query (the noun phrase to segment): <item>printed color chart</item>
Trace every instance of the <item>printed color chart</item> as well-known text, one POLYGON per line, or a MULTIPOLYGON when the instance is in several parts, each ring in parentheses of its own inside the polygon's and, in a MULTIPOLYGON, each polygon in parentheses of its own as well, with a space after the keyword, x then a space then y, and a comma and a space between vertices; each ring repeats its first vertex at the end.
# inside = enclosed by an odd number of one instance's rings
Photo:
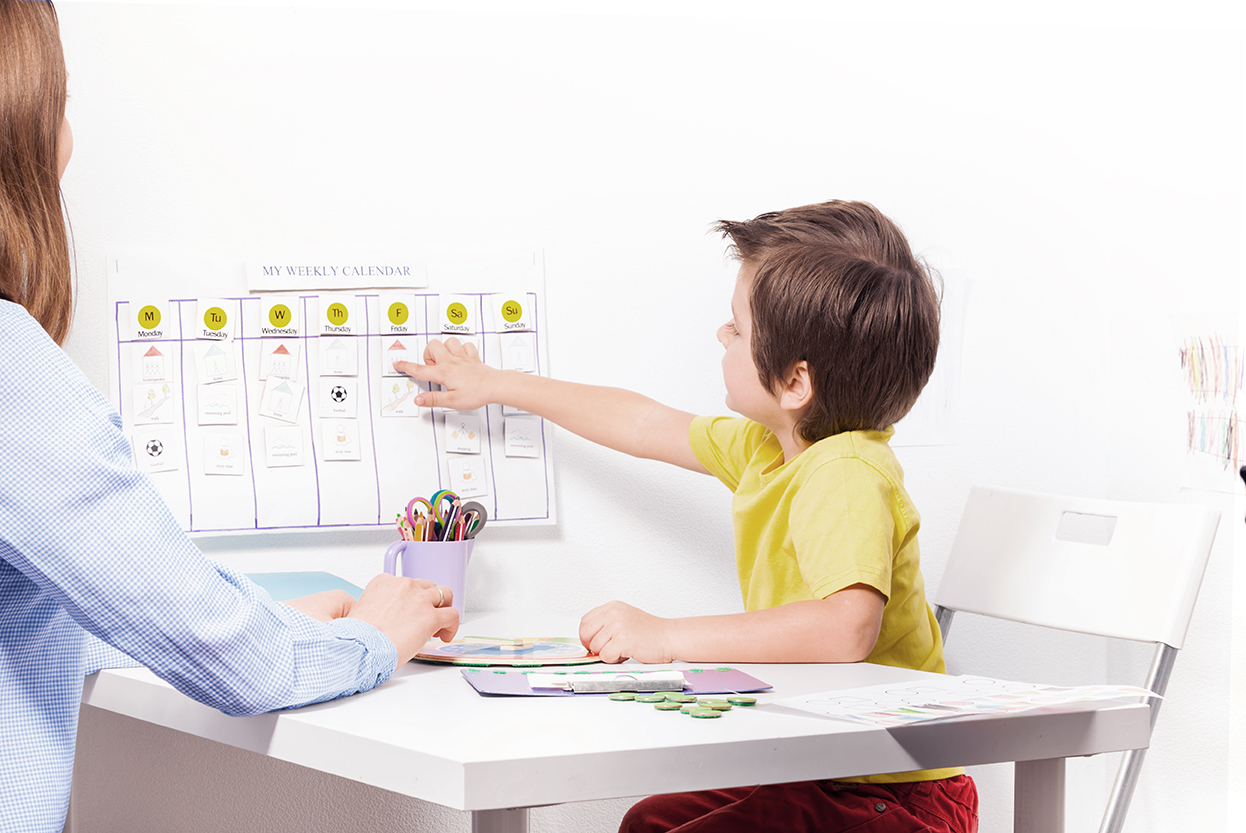
POLYGON ((488 365, 531 373, 545 373, 548 363, 542 320, 544 282, 541 252, 525 250, 491 258, 445 255, 284 255, 243 263, 195 253, 131 252, 110 254, 110 391, 133 449, 136 466, 147 472, 187 532, 232 533, 316 528, 389 527, 411 497, 447 488, 488 507, 491 523, 523 525, 555 523, 549 425, 533 415, 494 404, 470 413, 417 406, 415 397, 428 387, 397 372, 394 361, 420 360, 430 337, 473 342, 488 365))

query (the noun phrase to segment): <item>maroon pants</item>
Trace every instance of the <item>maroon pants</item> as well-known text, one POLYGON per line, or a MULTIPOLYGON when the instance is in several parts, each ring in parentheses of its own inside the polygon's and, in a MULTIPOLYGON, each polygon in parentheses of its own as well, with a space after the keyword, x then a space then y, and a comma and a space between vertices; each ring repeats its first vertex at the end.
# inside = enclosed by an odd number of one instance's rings
POLYGON ((640 801, 625 814, 619 833, 787 833, 977 833, 977 792, 971 777, 962 776, 940 780, 890 784, 813 781, 654 796, 640 801))

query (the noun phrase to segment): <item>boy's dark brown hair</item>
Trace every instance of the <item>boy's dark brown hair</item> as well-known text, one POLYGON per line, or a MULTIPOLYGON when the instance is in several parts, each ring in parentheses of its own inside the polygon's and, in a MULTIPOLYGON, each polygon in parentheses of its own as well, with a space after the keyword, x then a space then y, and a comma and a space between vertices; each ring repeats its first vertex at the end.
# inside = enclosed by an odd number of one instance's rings
POLYGON ((731 240, 733 253, 753 274, 750 296, 752 354, 763 386, 774 394, 788 371, 803 359, 808 365, 813 384, 813 398, 796 431, 809 444, 843 431, 882 429, 898 421, 912 407, 934 368, 939 339, 939 298, 929 271, 912 253, 906 238, 896 225, 869 203, 835 201, 764 214, 746 222, 720 221, 713 227, 731 240))

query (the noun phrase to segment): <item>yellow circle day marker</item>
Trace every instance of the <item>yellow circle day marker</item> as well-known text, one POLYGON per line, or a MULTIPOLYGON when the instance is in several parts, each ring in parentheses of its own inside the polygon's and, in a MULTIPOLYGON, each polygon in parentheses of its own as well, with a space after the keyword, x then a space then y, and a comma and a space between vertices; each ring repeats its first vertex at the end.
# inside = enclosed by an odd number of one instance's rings
POLYGON ((467 319, 467 309, 461 302, 454 302, 449 305, 446 310, 447 317, 452 324, 463 324, 467 319))
POLYGON ((274 304, 269 311, 269 320, 272 325, 277 328, 284 328, 290 325, 293 319, 290 309, 285 304, 274 304))
POLYGON ((340 326, 345 324, 349 316, 349 312, 344 304, 336 302, 329 305, 326 310, 326 316, 329 323, 335 326, 340 326))
POLYGON ((509 300, 502 305, 502 316, 506 322, 513 323, 517 321, 522 317, 523 311, 521 304, 517 301, 509 300))
POLYGON ((396 302, 390 305, 387 313, 389 321, 394 325, 402 325, 409 319, 409 310, 406 304, 401 302, 396 302))
POLYGON ((204 324, 206 328, 214 332, 220 330, 225 326, 227 318, 224 310, 219 307, 209 307, 204 316, 204 324))
POLYGON ((152 305, 146 305, 139 310, 138 319, 140 328, 146 330, 152 330, 159 326, 161 318, 161 314, 159 309, 152 305))

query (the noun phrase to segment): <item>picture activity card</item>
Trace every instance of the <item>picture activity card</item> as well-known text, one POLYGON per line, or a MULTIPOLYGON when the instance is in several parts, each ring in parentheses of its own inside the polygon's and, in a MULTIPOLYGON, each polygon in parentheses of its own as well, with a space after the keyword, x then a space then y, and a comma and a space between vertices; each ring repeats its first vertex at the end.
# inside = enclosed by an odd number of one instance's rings
POLYGON ((421 361, 429 338, 472 340, 488 365, 548 374, 547 341, 541 328, 544 300, 543 261, 539 250, 522 250, 498 256, 287 255, 246 262, 197 253, 128 251, 109 257, 109 310, 114 319, 109 355, 111 395, 132 445, 136 467, 148 473, 186 531, 232 533, 316 528, 389 527, 413 494, 448 489, 486 505, 491 523, 518 525, 555 523, 550 426, 538 417, 495 405, 467 412, 421 407, 414 400, 428 386, 396 371, 395 361, 421 361))

